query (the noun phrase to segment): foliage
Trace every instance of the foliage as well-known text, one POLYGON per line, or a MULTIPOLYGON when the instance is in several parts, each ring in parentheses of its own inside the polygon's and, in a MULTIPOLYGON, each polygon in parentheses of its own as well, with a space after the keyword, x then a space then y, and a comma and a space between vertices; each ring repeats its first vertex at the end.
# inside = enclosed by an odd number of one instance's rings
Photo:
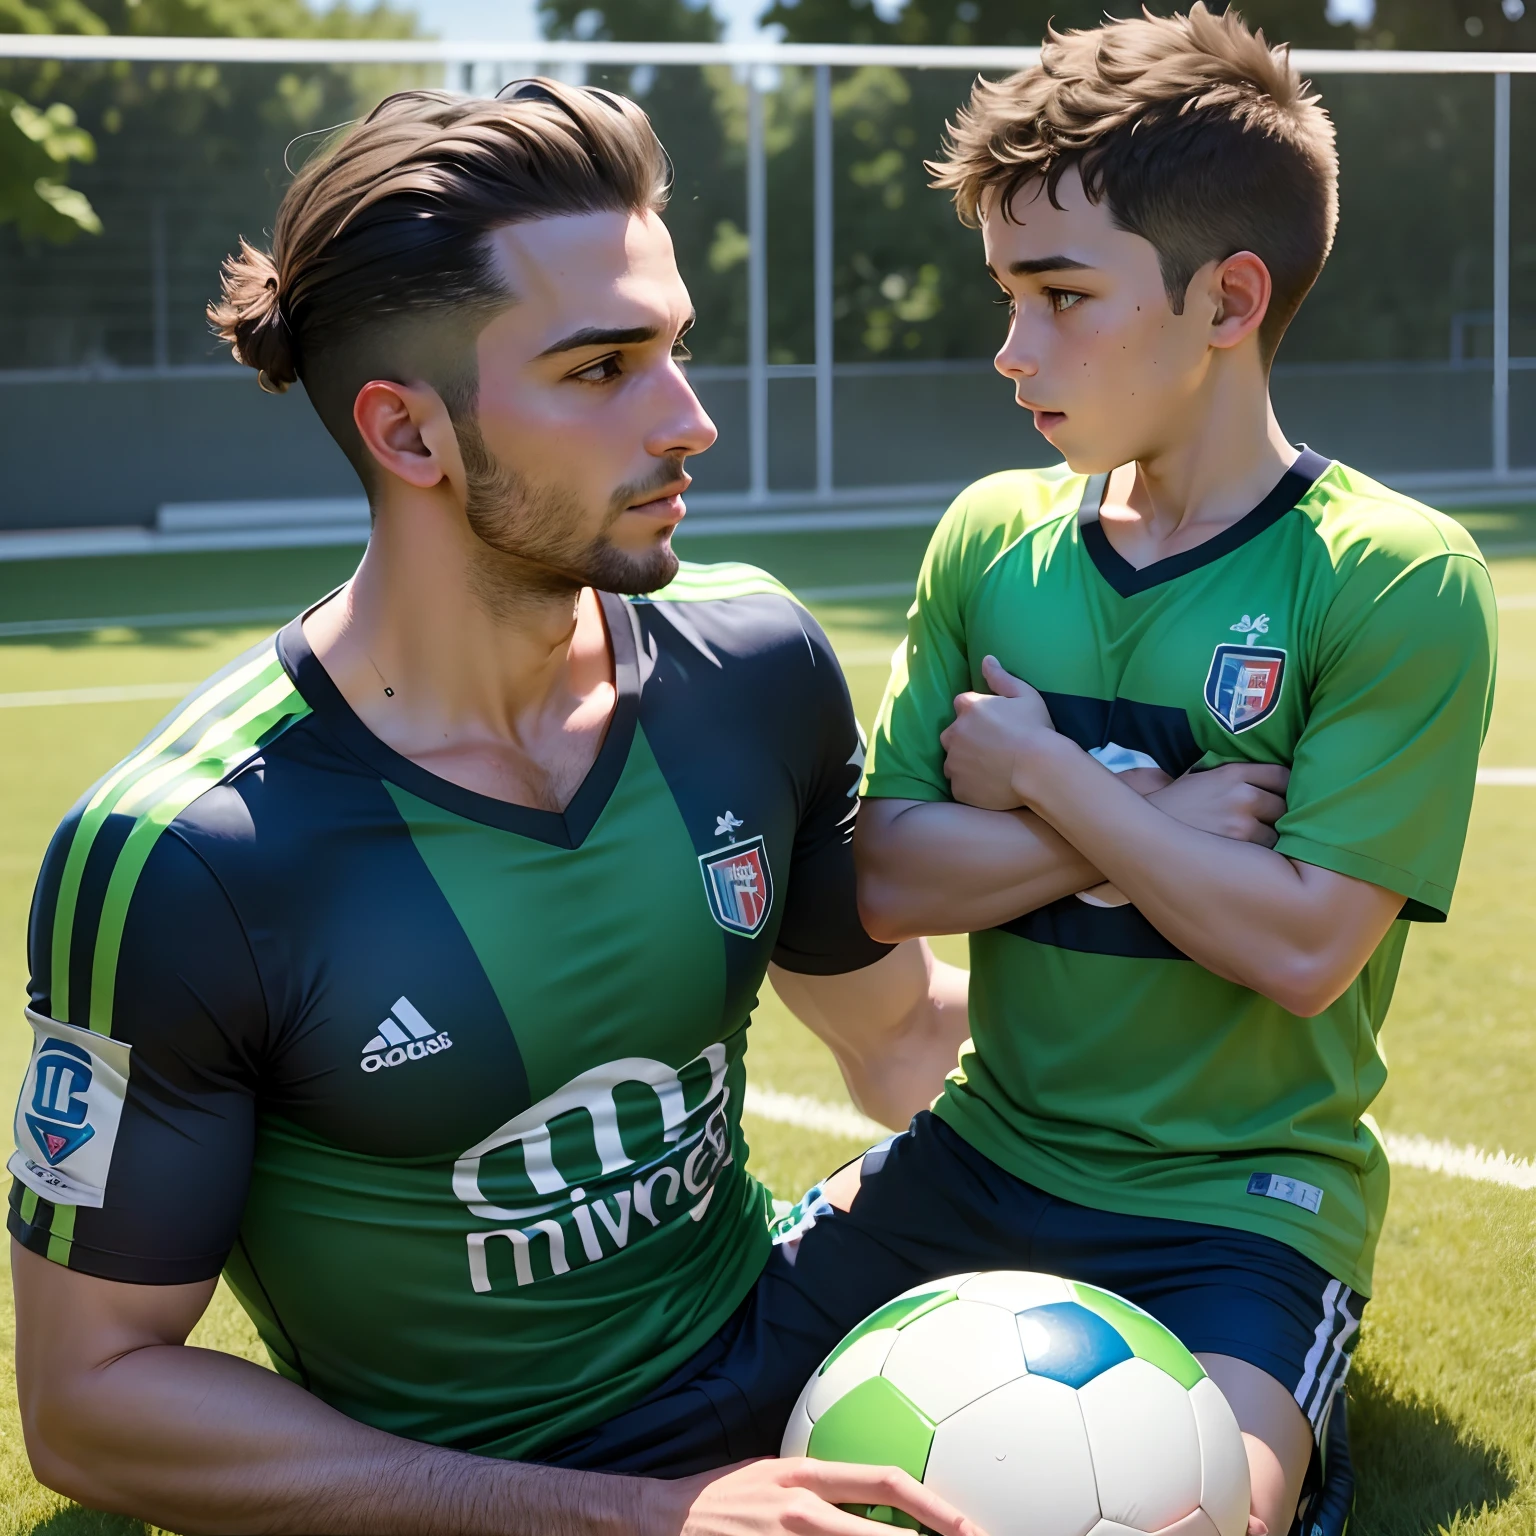
MULTIPOLYGON (((202 307, 214 290, 218 263, 241 231, 258 237, 275 206, 291 141, 354 116, 389 90, 424 79, 420 71, 333 67, 43 62, 0 63, 0 227, 0 275, 0 355, 37 365, 203 361, 209 356, 202 307), (46 248, 85 231, 96 237, 60 253, 46 248)), ((360 11, 341 4, 317 13, 300 0, 92 0, 0 0, 0 30, 208 36, 409 36, 415 29, 414 15, 382 4, 360 11)))

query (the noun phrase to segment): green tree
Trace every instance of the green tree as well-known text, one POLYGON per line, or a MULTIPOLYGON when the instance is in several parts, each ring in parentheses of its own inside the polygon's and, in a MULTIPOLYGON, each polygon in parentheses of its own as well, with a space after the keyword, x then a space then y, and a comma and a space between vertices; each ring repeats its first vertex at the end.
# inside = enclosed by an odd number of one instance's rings
MULTIPOLYGON (((12 366, 206 361, 212 356, 202 309, 216 286, 218 263, 240 231, 258 237, 270 219, 294 158, 321 140, 301 137, 350 119, 401 83, 440 82, 440 72, 318 66, 74 63, 53 60, 0 63, 0 355, 12 366)), ((207 36, 410 36, 416 28, 414 14, 387 6, 314 12, 301 0, 92 0, 0 0, 0 30, 207 36)))

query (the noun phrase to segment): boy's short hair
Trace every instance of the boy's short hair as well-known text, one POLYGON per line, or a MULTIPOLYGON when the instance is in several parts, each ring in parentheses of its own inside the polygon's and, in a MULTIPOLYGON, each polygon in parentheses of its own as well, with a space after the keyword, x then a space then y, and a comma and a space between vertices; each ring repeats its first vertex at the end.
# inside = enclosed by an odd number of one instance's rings
POLYGON ((1198 0, 1187 15, 1109 21, 1097 29, 1048 34, 1038 65, 996 83, 980 79, 946 135, 942 160, 928 164, 936 186, 951 190, 961 220, 976 226, 984 199, 996 192, 1004 218, 1012 218, 1012 201, 1027 184, 1039 180, 1055 206, 1060 178, 1076 165, 1090 199, 1105 201, 1116 224, 1154 245, 1173 312, 1181 313, 1188 284, 1199 267, 1250 249, 1270 270, 1274 293, 1258 335, 1266 363, 1325 262, 1337 224, 1337 157, 1333 122, 1295 70, 1285 46, 1272 48, 1231 10, 1215 16, 1198 0))
POLYGON ((244 240, 223 266, 221 297, 207 310, 215 332, 273 393, 301 379, 322 419, 367 481, 372 468, 350 415, 356 392, 370 377, 401 377, 401 369, 436 384, 456 418, 473 406, 477 385, 472 338, 491 315, 514 302, 492 263, 487 239, 495 229, 535 219, 598 212, 659 212, 666 205, 671 168, 642 108, 615 93, 533 78, 508 87, 493 101, 426 90, 400 92, 386 99, 332 148, 305 165, 280 201, 270 254, 244 240))

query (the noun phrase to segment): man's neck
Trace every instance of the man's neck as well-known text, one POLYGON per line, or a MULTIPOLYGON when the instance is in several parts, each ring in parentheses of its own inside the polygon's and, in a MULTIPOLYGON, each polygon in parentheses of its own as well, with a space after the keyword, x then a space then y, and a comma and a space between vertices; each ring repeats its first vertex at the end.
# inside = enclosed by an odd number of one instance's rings
POLYGON ((591 589, 561 591, 532 580, 525 587, 503 584, 488 603, 483 558, 467 530, 435 506, 381 511, 363 561, 347 587, 305 621, 305 634, 316 656, 363 723, 389 746, 445 779, 492 797, 555 811, 568 804, 595 757, 616 701, 613 660, 600 604, 591 589))
POLYGON ((1193 430, 1152 450, 1109 476, 1100 516, 1107 537, 1116 551, 1137 568, 1199 546, 1245 516, 1272 490, 1298 455, 1279 427, 1265 385, 1225 388, 1216 370, 1190 413, 1193 430))

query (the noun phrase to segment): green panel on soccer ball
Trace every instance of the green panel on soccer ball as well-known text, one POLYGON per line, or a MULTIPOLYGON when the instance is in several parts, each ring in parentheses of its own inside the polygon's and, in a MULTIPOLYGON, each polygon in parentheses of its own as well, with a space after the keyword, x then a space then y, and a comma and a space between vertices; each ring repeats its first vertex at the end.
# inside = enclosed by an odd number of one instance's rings
POLYGON ((838 1399, 812 1426, 807 1455, 822 1460, 898 1467, 920 1481, 924 1474, 935 1426, 887 1379, 877 1376, 867 1379, 838 1399))
POLYGON ((824 1361, 817 1374, 822 1374, 852 1345, 861 1338, 878 1329, 903 1327, 922 1315, 956 1299, 956 1292, 948 1287, 937 1290, 899 1297, 878 1309, 848 1333, 824 1361))
POLYGON ((1174 1334, 1153 1318, 1114 1294, 1080 1282, 1072 1282, 1072 1287, 1080 1303, 1106 1320, 1118 1331, 1135 1356, 1156 1366, 1189 1390, 1206 1375, 1195 1358, 1174 1334))

